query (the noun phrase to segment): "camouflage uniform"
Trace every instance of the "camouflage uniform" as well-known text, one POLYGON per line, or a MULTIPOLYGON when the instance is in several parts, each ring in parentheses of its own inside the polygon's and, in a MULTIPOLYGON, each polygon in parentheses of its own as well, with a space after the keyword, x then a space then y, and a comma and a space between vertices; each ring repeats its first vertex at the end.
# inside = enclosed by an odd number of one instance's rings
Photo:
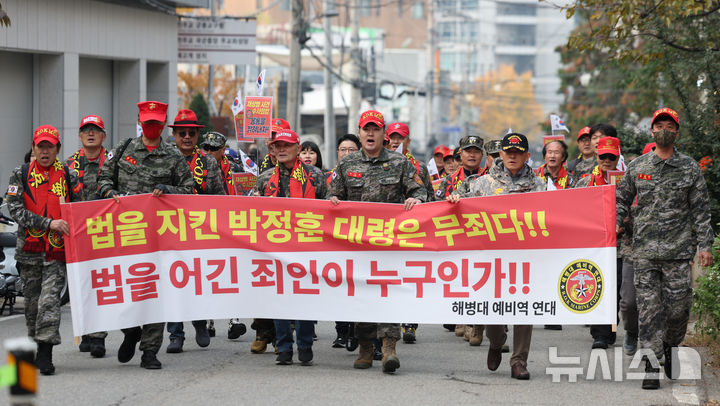
POLYGON ((693 159, 675 150, 670 158, 663 160, 654 152, 642 155, 631 162, 617 189, 617 226, 622 227, 633 200, 637 197, 632 244, 632 256, 639 317, 639 337, 642 348, 651 348, 658 357, 663 354, 663 342, 672 347, 679 345, 684 339, 692 301, 692 275, 690 263, 696 252, 696 246, 701 251, 710 251, 713 240, 707 186, 699 166, 693 159))
MULTIPOLYGON (((392 203, 403 203, 408 198, 415 198, 423 202, 427 200, 427 191, 415 168, 406 157, 400 154, 383 148, 377 158, 370 158, 363 149, 346 156, 339 162, 331 180, 328 192, 328 197, 336 196, 340 200, 392 203)), ((364 341, 386 337, 400 339, 400 323, 357 323, 355 332, 358 339, 364 341)))
MULTIPOLYGON (((310 173, 310 179, 308 179, 315 188, 316 199, 325 199, 328 191, 327 189, 326 176, 323 171, 312 165, 304 165, 305 169, 310 173)), ((279 186, 282 190, 282 197, 289 197, 290 195, 289 183, 290 177, 290 170, 283 164, 278 165, 279 171, 279 186)), ((256 184, 252 191, 253 194, 257 192, 261 196, 265 196, 265 191, 268 182, 274 173, 272 169, 271 171, 266 171, 260 174, 257 179, 256 184)))
MULTIPOLYGON (((131 139, 122 156, 118 156, 121 148, 128 141, 124 140, 113 148, 101 170, 98 179, 98 191, 100 196, 105 197, 112 190, 129 195, 151 193, 159 185, 165 185, 169 194, 191 194, 194 186, 193 177, 183 156, 179 151, 167 143, 161 142, 159 146, 149 152, 143 141, 143 137, 131 139), (116 166, 118 170, 117 189, 114 189, 114 174, 116 166)), ((142 335, 139 350, 158 352, 162 343, 164 323, 154 323, 142 326, 142 335)), ((135 327, 122 330, 126 334, 138 331, 141 327, 135 327)))
POLYGON ((193 173, 194 187, 195 194, 223 195, 227 194, 223 185, 223 175, 220 166, 214 157, 199 150, 196 145, 194 153, 184 157, 189 166, 193 159, 199 159, 202 163, 203 168, 206 168, 207 172, 204 177, 193 173), (203 183, 207 184, 203 190, 203 183))
MULTIPOLYGON (((97 179, 99 175, 101 158, 107 156, 107 152, 103 147, 97 160, 91 160, 81 153, 82 149, 77 151, 72 157, 68 159, 65 163, 73 174, 78 177, 79 183, 82 183, 81 201, 87 201, 99 199, 97 179), (82 171, 82 177, 80 177, 80 171, 82 171)), ((107 331, 101 331, 85 335, 90 338, 96 338, 105 339, 107 335, 107 331)))
POLYGON ((626 334, 637 340, 638 334, 638 312, 636 300, 636 292, 634 284, 634 268, 632 262, 632 231, 635 212, 635 208, 631 208, 627 220, 623 222, 624 231, 622 235, 619 239, 620 243, 619 256, 623 259, 622 270, 622 280, 619 292, 620 296, 619 307, 623 322, 624 327, 626 334))
MULTIPOLYGON (((570 185, 571 187, 576 184, 579 180, 583 178, 583 175, 590 175, 594 167, 598 165, 598 161, 596 155, 593 158, 587 159, 578 158, 574 166, 572 166, 572 170, 570 176, 570 185)), ((567 166, 571 169, 571 164, 567 166)))
MULTIPOLYGON (((14 169, 9 181, 9 188, 17 187, 15 195, 5 195, 11 217, 18 223, 17 240, 15 258, 17 262, 16 266, 24 284, 25 312, 26 323, 29 337, 33 338, 36 342, 57 345, 61 343, 59 331, 61 316, 61 293, 66 277, 66 268, 65 263, 54 260, 47 262, 44 252, 27 252, 23 250, 25 239, 25 229, 30 228, 42 230, 49 230, 52 219, 33 212, 25 208, 24 194, 25 190, 22 166, 14 169)), ((77 186, 78 180, 72 171, 67 170, 66 174, 70 175, 68 180, 66 202, 80 200, 73 193, 73 189, 77 186)))
POLYGON ((454 190, 455 190, 463 183, 468 180, 472 176, 476 175, 481 176, 485 175, 487 171, 485 167, 481 167, 473 171, 469 171, 462 166, 458 171, 463 170, 465 176, 464 180, 460 180, 457 185, 449 185, 452 180, 452 173, 444 177, 438 189, 435 193, 435 200, 444 200, 447 196, 446 191, 450 191, 451 195, 454 190))
MULTIPOLYGON (((453 194, 457 194, 462 197, 489 196, 516 193, 537 192, 546 190, 546 185, 533 171, 526 163, 514 177, 507 169, 502 162, 497 162, 485 176, 474 175, 466 179, 453 194)), ((519 363, 526 367, 532 335, 532 325, 514 325, 513 330, 513 353, 510 359, 510 366, 519 363)), ((490 341, 490 348, 494 350, 501 349, 507 338, 504 325, 487 325, 485 329, 486 335, 490 341)))
POLYGON ((429 173, 427 166, 424 162, 415 158, 409 151, 405 153, 409 160, 416 160, 418 164, 417 172, 425 187, 427 192, 429 202, 434 200, 435 193, 429 173))

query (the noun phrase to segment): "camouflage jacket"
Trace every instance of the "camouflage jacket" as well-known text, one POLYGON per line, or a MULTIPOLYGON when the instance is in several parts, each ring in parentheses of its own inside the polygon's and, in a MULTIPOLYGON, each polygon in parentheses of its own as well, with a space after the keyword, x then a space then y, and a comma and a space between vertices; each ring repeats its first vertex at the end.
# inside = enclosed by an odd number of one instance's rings
POLYGON ((428 196, 428 201, 433 201, 434 199, 435 193, 429 173, 427 166, 424 162, 415 158, 408 150, 406 157, 409 155, 408 159, 410 160, 410 156, 418 162, 417 172, 423 182, 426 192, 428 196))
POLYGON ((402 203, 408 198, 412 197, 424 202, 427 201, 427 191, 415 168, 406 157, 401 154, 383 148, 377 158, 370 158, 363 149, 348 155, 339 162, 330 182, 328 197, 335 196, 341 200, 395 203, 402 203))
MULTIPOLYGON (((15 195, 7 194, 5 197, 10 215, 18 225, 15 259, 18 261, 30 264, 42 264, 45 260, 45 253, 41 252, 25 252, 23 248, 25 240, 25 229, 28 228, 44 230, 49 230, 52 219, 33 212, 25 208, 25 201, 24 197, 25 189, 25 180, 23 179, 22 166, 14 169, 10 178, 8 190, 16 188, 15 195)), ((78 186, 78 179, 74 172, 68 169, 69 178, 67 188, 68 195, 65 202, 79 201, 82 198, 72 192, 78 186)))
POLYGON ((632 202, 637 196, 637 206, 634 212, 632 250, 632 259, 679 260, 694 258, 696 247, 702 251, 710 251, 713 240, 711 221, 709 196, 706 183, 698 163, 691 158, 676 151, 669 159, 663 160, 654 153, 648 153, 637 158, 630 163, 624 176, 618 185, 616 194, 617 208, 617 226, 623 226, 622 221, 628 215, 632 202))
MULTIPOLYGON (((573 185, 573 188, 581 188, 590 187, 590 181, 592 178, 592 176, 587 176, 580 179, 573 185)), ((616 255, 618 259, 623 257, 622 253, 622 248, 623 238, 625 234, 619 238, 617 238, 616 243, 616 249, 617 247, 616 255)), ((627 230, 631 233, 633 231, 627 230)), ((626 243, 627 245, 627 240, 626 243)))
POLYGON ((452 194, 457 194, 462 197, 488 196, 505 194, 531 192, 546 191, 546 185, 540 178, 536 176, 532 169, 526 164, 520 170, 516 176, 512 176, 501 161, 492 167, 487 175, 473 175, 466 179, 452 194))
POLYGON ((226 193, 223 185, 224 179, 220 166, 214 157, 201 151, 196 147, 195 151, 191 154, 185 157, 185 159, 189 167, 192 168, 192 159, 196 160, 196 172, 192 173, 193 179, 194 192, 197 194, 220 195, 225 195, 226 193))
POLYGON ((623 258, 627 260, 631 260, 632 256, 632 244, 633 222, 635 214, 635 207, 631 207, 628 215, 625 221, 623 221, 623 226, 624 230, 621 236, 618 238, 619 242, 618 257, 623 258))
MULTIPOLYGON (((310 178, 308 179, 315 188, 316 199, 325 199, 327 195, 327 187, 326 176, 323 171, 312 165, 304 165, 305 169, 310 174, 310 178)), ((280 163, 279 168, 279 180, 280 188, 282 189, 284 197, 290 197, 290 192, 289 185, 290 181, 291 169, 289 169, 280 163)), ((274 173, 274 170, 266 170, 259 175, 252 193, 258 192, 260 196, 265 196, 266 187, 268 182, 274 173)))
POLYGON ((461 167, 454 173, 447 176, 443 177, 439 187, 435 194, 435 200, 443 200, 447 197, 448 191, 452 194, 452 192, 458 188, 461 184, 468 180, 471 176, 476 175, 481 176, 486 174, 487 172, 485 167, 481 167, 473 171, 469 171, 463 167, 461 167), (452 185, 451 182, 453 182, 453 177, 455 173, 459 173, 459 171, 463 171, 464 175, 462 179, 459 179, 457 185, 452 185))
POLYGON ((192 193, 194 182, 186 160, 179 151, 166 142, 161 142, 159 146, 150 153, 142 140, 141 136, 130 141, 122 156, 117 156, 120 150, 126 141, 122 140, 114 147, 100 171, 98 179, 98 192, 101 197, 105 197, 110 190, 114 189, 114 176, 115 168, 118 167, 117 191, 122 194, 132 195, 146 193, 152 193, 157 184, 161 184, 166 186, 170 194, 188 194, 192 193))
MULTIPOLYGON (((88 159, 85 155, 81 155, 79 149, 72 157, 76 159, 69 158, 65 162, 69 169, 77 176, 82 185, 82 190, 80 198, 81 200, 86 201, 99 199, 97 184, 100 168, 100 159, 92 160, 88 159), (82 176, 80 179, 80 172, 82 169, 82 176)), ((101 154, 107 155, 107 151, 102 147, 101 154)))
POLYGON ((592 157, 594 158, 584 160, 580 158, 578 158, 577 162, 572 171, 570 175, 570 185, 571 187, 576 184, 579 180, 583 178, 583 175, 590 175, 593 169, 598 163, 597 157, 592 157))

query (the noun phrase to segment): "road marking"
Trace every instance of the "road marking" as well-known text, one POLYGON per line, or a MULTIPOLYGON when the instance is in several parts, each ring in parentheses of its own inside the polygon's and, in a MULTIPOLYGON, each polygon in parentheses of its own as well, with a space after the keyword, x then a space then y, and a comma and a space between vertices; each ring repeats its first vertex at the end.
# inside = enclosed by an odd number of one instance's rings
POLYGON ((700 403, 698 392, 698 384, 701 379, 701 360, 698 352, 690 347, 678 347, 678 360, 681 367, 680 378, 690 378, 690 382, 683 383, 677 382, 673 384, 673 395, 680 404, 699 405, 700 403))
POLYGON ((696 386, 684 386, 683 384, 675 383, 672 390, 673 391, 673 395, 678 402, 682 404, 696 405, 700 404, 696 386))
POLYGON ((11 320, 17 318, 24 317, 24 315, 23 314, 20 314, 16 315, 8 316, 4 317, 0 317, 0 322, 11 320))

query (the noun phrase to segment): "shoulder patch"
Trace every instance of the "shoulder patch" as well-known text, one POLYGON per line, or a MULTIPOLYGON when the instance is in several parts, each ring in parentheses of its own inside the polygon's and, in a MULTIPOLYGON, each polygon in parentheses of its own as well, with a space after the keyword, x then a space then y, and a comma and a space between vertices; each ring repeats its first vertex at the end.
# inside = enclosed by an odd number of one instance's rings
POLYGON ((128 156, 125 157, 125 160, 129 162, 134 165, 137 165, 137 161, 132 157, 128 155, 128 156))
POLYGON ((346 174, 350 177, 357 178, 362 178, 363 176, 363 174, 359 172, 348 172, 348 174, 346 174))
POLYGON ((8 186, 7 195, 13 196, 16 196, 18 191, 18 187, 15 185, 10 185, 8 186))
POLYGON ((652 180, 652 175, 648 174, 644 174, 640 173, 638 175, 638 179, 643 180, 652 180))

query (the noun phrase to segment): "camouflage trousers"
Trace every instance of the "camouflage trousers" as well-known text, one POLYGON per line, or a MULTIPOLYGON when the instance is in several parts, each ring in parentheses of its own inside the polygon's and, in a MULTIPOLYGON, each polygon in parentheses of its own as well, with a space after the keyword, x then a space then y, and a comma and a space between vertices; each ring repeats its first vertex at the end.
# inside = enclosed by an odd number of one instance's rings
POLYGON ((164 332, 165 323, 153 323, 135 327, 122 329, 122 333, 126 334, 141 332, 140 336, 141 338, 139 348, 140 351, 151 351, 158 353, 162 344, 164 332))
POLYGON ((651 349, 658 358, 663 354, 663 341, 671 346, 677 346, 683 341, 685 336, 692 303, 692 272, 688 258, 684 260, 634 260, 634 282, 636 290, 636 299, 638 311, 639 337, 641 348, 651 349))
POLYGON ((61 313, 61 291, 64 285, 66 276, 65 264, 55 261, 43 264, 33 264, 18 262, 17 267, 24 284, 25 317, 29 336, 39 343, 49 343, 53 345, 61 344, 61 338, 59 332, 61 313))
POLYGON ((369 341, 376 338, 381 340, 381 339, 386 337, 400 339, 401 335, 400 323, 375 323, 357 322, 355 325, 355 334, 359 341, 369 341))

